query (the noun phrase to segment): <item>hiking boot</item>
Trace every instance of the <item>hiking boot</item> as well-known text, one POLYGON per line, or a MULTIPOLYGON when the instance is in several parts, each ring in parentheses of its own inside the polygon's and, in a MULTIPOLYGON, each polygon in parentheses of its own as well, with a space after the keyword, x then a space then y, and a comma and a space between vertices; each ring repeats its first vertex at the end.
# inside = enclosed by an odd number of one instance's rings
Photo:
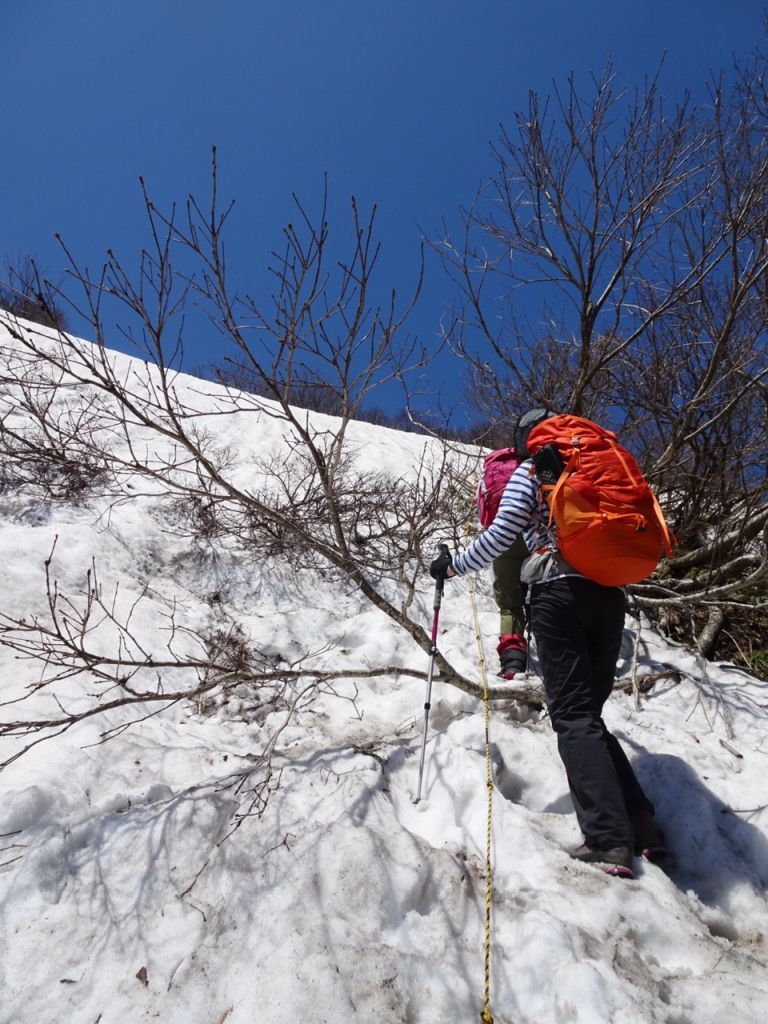
POLYGON ((516 674, 524 675, 527 665, 527 645, 524 637, 520 634, 506 634, 501 636, 497 649, 500 659, 500 670, 499 675, 507 679, 513 679, 516 674))
POLYGON ((593 864, 607 874, 630 879, 634 878, 633 865, 633 849, 628 846, 619 846, 603 849, 590 848, 587 844, 583 844, 570 853, 571 857, 584 863, 593 864))
POLYGON ((647 810, 640 810, 629 815, 634 834, 634 851, 636 856, 642 856, 649 861, 654 862, 661 860, 667 855, 667 850, 664 835, 656 823, 651 813, 647 810))

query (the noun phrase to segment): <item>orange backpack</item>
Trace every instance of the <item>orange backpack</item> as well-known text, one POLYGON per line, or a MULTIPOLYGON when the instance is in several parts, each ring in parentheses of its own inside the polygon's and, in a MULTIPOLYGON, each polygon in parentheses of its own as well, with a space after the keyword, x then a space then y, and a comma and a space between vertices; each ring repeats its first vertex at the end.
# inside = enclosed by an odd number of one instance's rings
POLYGON ((566 562, 585 577, 606 586, 621 586, 642 581, 656 569, 663 551, 670 557, 674 539, 667 526, 657 500, 632 455, 617 442, 615 434, 586 419, 569 415, 558 415, 546 419, 530 432, 526 446, 536 462, 536 454, 549 445, 554 446, 565 466, 554 486, 544 485, 550 508, 550 524, 556 523, 558 548, 566 562))

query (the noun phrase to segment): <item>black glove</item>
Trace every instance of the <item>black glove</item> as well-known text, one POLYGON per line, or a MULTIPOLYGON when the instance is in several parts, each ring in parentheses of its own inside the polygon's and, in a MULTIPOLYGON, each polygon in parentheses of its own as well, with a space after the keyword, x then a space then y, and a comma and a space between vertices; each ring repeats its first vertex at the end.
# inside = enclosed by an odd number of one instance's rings
POLYGON ((556 484, 565 468, 565 464, 554 443, 542 447, 532 458, 535 467, 542 484, 556 484))
POLYGON ((430 565, 430 573, 433 578, 437 580, 446 578, 448 569, 452 566, 452 561, 450 552, 448 546, 443 544, 439 548, 439 555, 434 559, 430 565))

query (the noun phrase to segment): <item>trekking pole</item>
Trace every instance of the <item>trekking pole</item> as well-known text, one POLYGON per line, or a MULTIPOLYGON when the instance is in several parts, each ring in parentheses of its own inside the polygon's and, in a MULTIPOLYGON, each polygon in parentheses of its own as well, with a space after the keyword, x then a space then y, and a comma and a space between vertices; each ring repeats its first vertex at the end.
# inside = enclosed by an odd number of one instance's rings
MULTIPOLYGON (((429 713, 431 706, 431 694, 435 660, 437 653, 437 641, 438 623, 445 579, 444 575, 436 579, 433 607, 434 611, 431 639, 430 661, 428 669, 426 695, 424 707, 424 719, 423 734, 419 768, 417 793, 414 803, 420 802, 428 729, 429 713)), ((440 552, 450 553, 447 545, 442 544, 438 546, 440 552)))

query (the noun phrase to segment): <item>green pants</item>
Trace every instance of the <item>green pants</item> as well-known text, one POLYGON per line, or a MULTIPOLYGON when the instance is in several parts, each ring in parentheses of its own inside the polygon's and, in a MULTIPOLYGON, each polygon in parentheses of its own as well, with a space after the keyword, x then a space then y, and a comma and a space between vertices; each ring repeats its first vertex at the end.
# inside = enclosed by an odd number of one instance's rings
POLYGON ((511 634, 524 634, 525 624, 523 605, 523 593, 520 578, 521 567, 529 552, 522 537, 518 537, 513 546, 493 562, 494 578, 493 592, 500 614, 500 635, 511 634))

